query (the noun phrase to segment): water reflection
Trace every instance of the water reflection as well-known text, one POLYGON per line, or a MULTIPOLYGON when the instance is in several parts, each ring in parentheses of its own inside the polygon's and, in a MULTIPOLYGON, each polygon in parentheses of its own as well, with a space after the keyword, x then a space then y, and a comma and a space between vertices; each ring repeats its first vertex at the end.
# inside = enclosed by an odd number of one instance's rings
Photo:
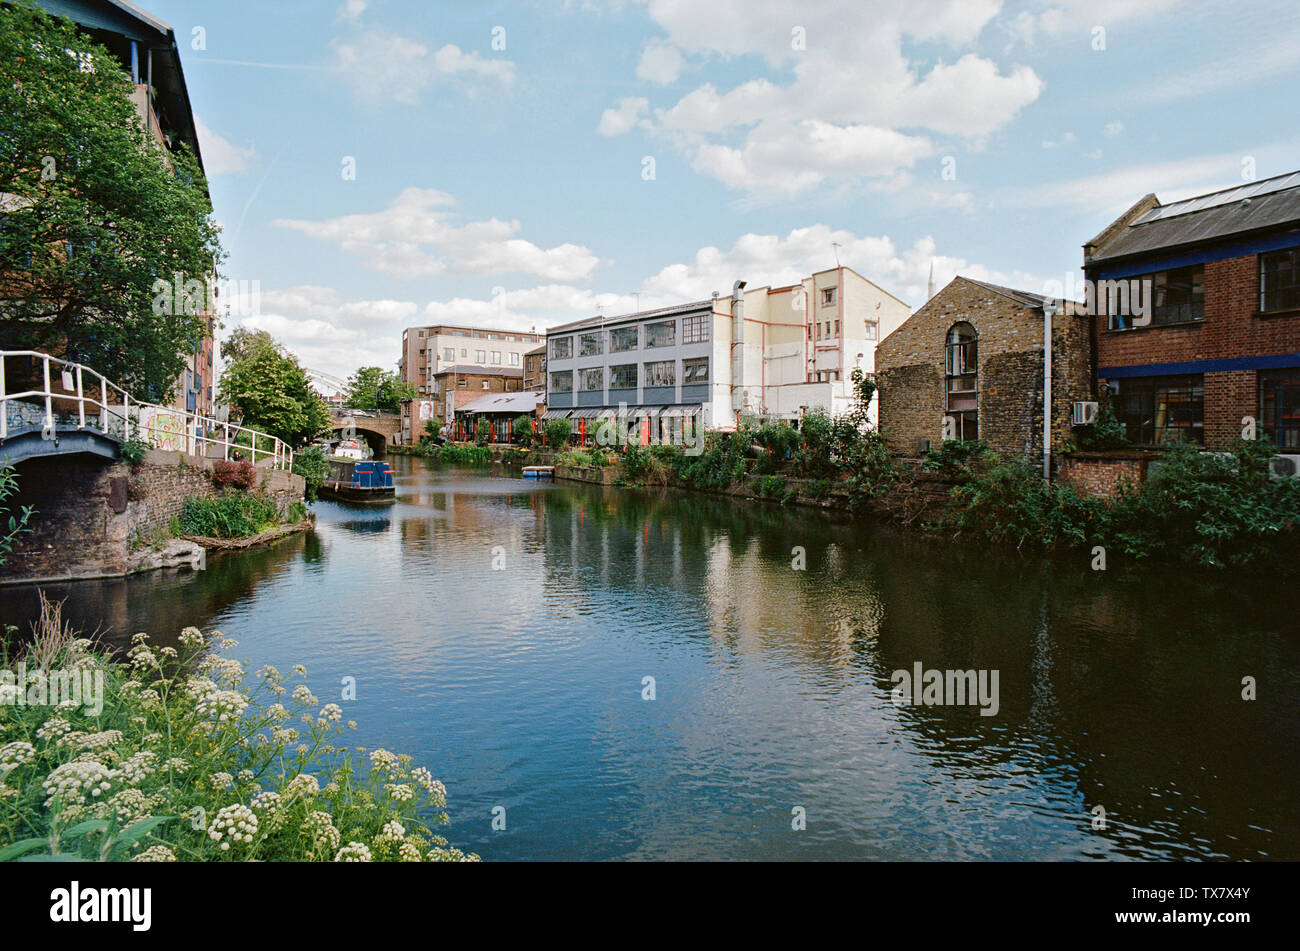
MULTIPOLYGON (((1212 578, 1166 569, 1092 572, 1085 560, 1041 561, 942 543, 774 506, 746 506, 706 496, 536 483, 480 472, 433 469, 419 460, 397 459, 397 501, 383 511, 321 503, 316 533, 253 554, 213 560, 208 572, 56 587, 86 627, 101 619, 120 637, 142 628, 163 634, 195 622, 234 635, 254 664, 306 662, 322 699, 346 676, 357 677, 358 697, 346 713, 363 725, 357 742, 409 750, 444 780, 452 793, 453 839, 492 858, 784 858, 873 859, 1300 858, 1295 822, 1298 640, 1290 612, 1266 579, 1212 578), (891 702, 891 673, 919 662, 927 668, 999 671, 999 712, 984 718, 974 706, 901 706, 891 702), (491 809, 507 806, 508 831, 490 832, 491 809), (1241 700, 1241 678, 1260 683, 1259 700, 1241 700), (794 806, 807 809, 807 831, 790 831, 794 806), (1105 808, 1109 828, 1092 831, 1090 808, 1105 808), (646 677, 654 678, 655 700, 641 699, 646 677)), ((30 612, 34 592, 5 590, 0 617, 30 612)))

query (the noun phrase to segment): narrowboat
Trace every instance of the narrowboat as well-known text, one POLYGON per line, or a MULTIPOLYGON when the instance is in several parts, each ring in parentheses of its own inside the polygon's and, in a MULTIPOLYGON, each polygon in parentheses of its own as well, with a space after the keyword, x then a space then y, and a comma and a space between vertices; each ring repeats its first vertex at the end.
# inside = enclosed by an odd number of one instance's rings
POLYGON ((321 497, 354 502, 389 502, 395 500, 395 493, 392 467, 387 463, 370 460, 358 461, 348 459, 330 458, 329 463, 330 469, 319 491, 321 497))

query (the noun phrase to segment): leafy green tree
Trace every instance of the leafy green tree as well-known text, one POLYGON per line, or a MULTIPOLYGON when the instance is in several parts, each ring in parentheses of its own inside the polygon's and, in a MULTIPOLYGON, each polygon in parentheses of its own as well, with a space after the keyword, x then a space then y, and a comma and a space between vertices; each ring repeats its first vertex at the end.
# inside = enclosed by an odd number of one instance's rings
POLYGON ((231 405, 232 419, 238 416, 244 426, 279 437, 291 446, 299 446, 329 431, 331 420, 327 404, 313 389, 305 371, 294 356, 288 353, 268 336, 251 338, 246 353, 228 364, 220 377, 219 392, 221 400, 231 405))
POLYGON ((348 380, 348 406, 355 409, 378 411, 396 414, 400 412, 402 400, 416 398, 416 387, 402 380, 395 371, 385 371, 379 367, 361 367, 348 380))
POLYGON ((211 325, 206 279, 223 257, 202 170, 194 156, 182 148, 169 153, 145 127, 129 97, 134 90, 119 63, 107 50, 85 37, 71 22, 24 4, 0 6, 0 192, 6 198, 0 221, 0 274, 7 298, 0 314, 0 337, 10 346, 61 351, 107 375, 139 397, 161 401, 169 397, 179 374, 211 325))

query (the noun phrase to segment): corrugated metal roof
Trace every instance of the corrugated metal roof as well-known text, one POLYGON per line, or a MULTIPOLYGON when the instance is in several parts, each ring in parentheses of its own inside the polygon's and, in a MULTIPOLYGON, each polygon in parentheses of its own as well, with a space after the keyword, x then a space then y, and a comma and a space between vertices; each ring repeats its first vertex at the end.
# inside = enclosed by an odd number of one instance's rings
POLYGON ((570 413, 568 410, 548 410, 542 417, 544 420, 568 418, 570 413))
POLYGON ((1151 253, 1156 251, 1212 241, 1266 229, 1300 228, 1300 171, 1156 207, 1142 215, 1094 253, 1090 263, 1151 253))
POLYGON ((524 392, 526 393, 492 394, 485 395, 456 408, 456 413, 529 413, 534 412, 538 404, 544 401, 544 394, 537 392, 524 392))

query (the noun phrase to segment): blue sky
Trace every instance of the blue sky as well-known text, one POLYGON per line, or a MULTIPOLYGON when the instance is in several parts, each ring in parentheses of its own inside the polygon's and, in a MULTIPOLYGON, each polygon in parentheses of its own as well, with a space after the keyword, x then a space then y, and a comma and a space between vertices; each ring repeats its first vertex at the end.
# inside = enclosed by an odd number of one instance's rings
POLYGON ((519 329, 709 296, 742 278, 754 286, 787 283, 839 259, 914 306, 922 302, 931 260, 940 286, 958 272, 1035 291, 1079 269, 1082 243, 1148 190, 1167 200, 1300 168, 1300 132, 1293 123, 1300 70, 1300 20, 1287 2, 1206 3, 1189 0, 843 0, 606 0, 470 4, 405 0, 279 0, 275 2, 143 0, 176 30, 226 248, 225 279, 260 282, 259 307, 230 321, 268 329, 315 368, 345 376, 361 364, 396 365, 401 327, 436 322, 476 323, 519 329))

